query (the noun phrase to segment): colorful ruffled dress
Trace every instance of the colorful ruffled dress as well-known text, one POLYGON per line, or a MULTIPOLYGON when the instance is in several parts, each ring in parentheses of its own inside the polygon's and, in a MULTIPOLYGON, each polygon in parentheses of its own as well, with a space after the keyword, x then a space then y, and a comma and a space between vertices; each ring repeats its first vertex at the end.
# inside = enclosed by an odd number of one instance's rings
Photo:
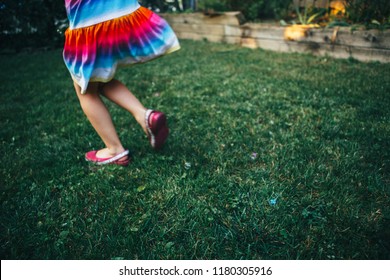
POLYGON ((172 52, 181 48, 176 35, 166 21, 148 9, 140 6, 137 0, 65 0, 65 5, 69 22, 69 27, 65 33, 65 44, 63 54, 65 63, 73 79, 81 88, 81 92, 85 93, 89 82, 108 82, 113 78, 118 67, 145 62, 155 58, 172 52))

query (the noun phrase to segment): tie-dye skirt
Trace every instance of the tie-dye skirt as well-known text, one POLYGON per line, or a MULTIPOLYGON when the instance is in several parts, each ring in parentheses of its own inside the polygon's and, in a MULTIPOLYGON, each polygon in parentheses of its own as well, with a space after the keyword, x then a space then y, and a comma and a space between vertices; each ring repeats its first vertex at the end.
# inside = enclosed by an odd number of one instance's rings
POLYGON ((168 53, 178 50, 180 47, 177 37, 166 21, 145 7, 141 7, 134 12, 125 16, 107 21, 87 27, 75 29, 68 29, 65 33, 65 44, 63 54, 65 63, 73 79, 81 88, 82 93, 86 92, 89 82, 108 82, 113 78, 118 67, 145 62, 168 53))

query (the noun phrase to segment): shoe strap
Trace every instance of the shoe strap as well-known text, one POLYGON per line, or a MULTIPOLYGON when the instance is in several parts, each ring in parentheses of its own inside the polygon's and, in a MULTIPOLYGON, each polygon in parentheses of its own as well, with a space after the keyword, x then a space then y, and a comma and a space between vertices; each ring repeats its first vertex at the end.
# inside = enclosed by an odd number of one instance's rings
POLYGON ((128 155, 129 154, 129 150, 125 150, 125 151, 119 154, 104 161, 100 162, 98 162, 99 165, 108 164, 114 162, 123 157, 128 155))
POLYGON ((155 110, 147 109, 145 113, 145 122, 148 132, 151 132, 151 129, 149 123, 149 119, 151 115, 154 111, 155 110))
POLYGON ((149 124, 149 119, 152 113, 156 112, 155 111, 151 109, 148 109, 145 113, 145 121, 148 134, 148 135, 150 138, 150 142, 153 148, 155 145, 155 135, 153 133, 149 124))

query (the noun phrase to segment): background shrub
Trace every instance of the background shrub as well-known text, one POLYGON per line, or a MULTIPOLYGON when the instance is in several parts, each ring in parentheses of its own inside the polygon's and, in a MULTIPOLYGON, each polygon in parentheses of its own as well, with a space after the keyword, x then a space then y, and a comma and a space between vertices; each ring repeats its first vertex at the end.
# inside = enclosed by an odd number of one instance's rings
POLYGON ((66 20, 66 14, 63 1, 39 0, 28 0, 24 1, 18 0, 0 0, 0 49, 13 49, 17 50, 29 47, 60 47, 63 43, 63 35, 60 31, 60 26, 62 22, 66 20))
POLYGON ((390 0, 374 0, 376 1, 368 0, 346 0, 347 6, 346 4, 346 9, 348 14, 348 18, 355 23, 370 23, 373 19, 382 23, 390 23, 390 0))
POLYGON ((249 0, 245 1, 231 0, 199 0, 198 9, 213 9, 217 11, 224 11, 228 10, 241 11, 248 20, 267 19, 274 18, 278 19, 284 17, 288 12, 292 0, 276 0, 272 1, 262 0, 249 0))
MULTIPOLYGON (((27 48, 35 48, 39 47, 52 48, 57 48, 63 46, 63 32, 67 26, 66 14, 63 1, 37 0, 0 0, 0 51, 6 50, 19 50, 27 48)), ((292 0, 186 0, 139 0, 141 4, 158 12, 167 12, 172 11, 179 12, 196 10, 200 11, 208 9, 212 9, 216 11, 241 11, 247 20, 254 21, 268 19, 286 19, 292 9, 292 0)), ((385 28, 390 25, 390 0, 346 0, 347 4, 347 16, 350 23, 364 23, 368 25, 374 20, 380 23, 385 28)))

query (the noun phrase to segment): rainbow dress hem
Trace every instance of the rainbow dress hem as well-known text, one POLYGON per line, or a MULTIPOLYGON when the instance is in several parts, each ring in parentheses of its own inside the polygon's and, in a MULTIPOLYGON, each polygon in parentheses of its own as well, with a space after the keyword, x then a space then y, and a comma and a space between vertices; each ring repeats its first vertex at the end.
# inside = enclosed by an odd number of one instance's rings
POLYGON ((173 52, 180 49, 180 45, 175 34, 167 22, 162 18, 148 9, 140 6, 135 10, 126 15, 108 20, 88 26, 73 29, 68 28, 65 33, 65 42, 63 54, 64 61, 74 81, 80 86, 82 94, 86 93, 89 82, 108 82, 113 79, 118 68, 122 67, 146 62, 156 58, 173 52))

